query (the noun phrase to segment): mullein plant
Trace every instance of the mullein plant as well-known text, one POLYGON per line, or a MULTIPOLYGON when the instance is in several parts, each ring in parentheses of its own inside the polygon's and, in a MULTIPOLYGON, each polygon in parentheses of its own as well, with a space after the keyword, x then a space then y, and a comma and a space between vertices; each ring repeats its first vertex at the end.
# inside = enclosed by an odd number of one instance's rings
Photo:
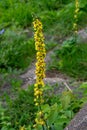
POLYGON ((35 123, 34 127, 38 128, 38 126, 40 126, 44 129, 45 122, 44 117, 43 111, 41 110, 41 106, 44 102, 43 95, 44 86, 45 86, 43 79, 45 78, 45 59, 46 53, 44 41, 44 38, 42 30, 43 30, 42 24, 39 19, 35 19, 33 23, 34 31, 35 32, 34 35, 35 42, 36 56, 36 61, 37 59, 36 64, 36 68, 35 72, 36 76, 36 83, 34 85, 34 100, 36 107, 37 105, 38 110, 36 114, 35 123))
POLYGON ((73 28, 75 36, 77 36, 78 30, 78 24, 77 26, 78 19, 79 7, 79 0, 75 0, 75 7, 74 20, 73 28))

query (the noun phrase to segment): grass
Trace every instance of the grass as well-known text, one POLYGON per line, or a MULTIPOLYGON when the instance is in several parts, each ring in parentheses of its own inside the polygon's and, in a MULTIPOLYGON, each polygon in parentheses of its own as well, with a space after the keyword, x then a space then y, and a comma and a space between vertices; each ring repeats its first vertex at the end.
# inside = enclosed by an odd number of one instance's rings
POLYGON ((29 66, 30 62, 31 64, 32 59, 35 54, 34 40, 32 38, 28 39, 27 39, 26 35, 25 35, 21 33, 20 34, 21 29, 18 30, 14 27, 6 30, 5 31, 5 32, 2 37, 2 40, 0 46, 0 58, 1 56, 0 63, 0 67, 1 69, 5 69, 8 70, 9 68, 16 69, 24 69, 29 66))
POLYGON ((87 44, 85 43, 78 43, 78 44, 68 41, 66 41, 60 49, 61 50, 57 50, 56 49, 55 54, 54 60, 51 66, 49 67, 57 69, 67 74, 68 75, 69 75, 78 79, 87 79, 87 50, 86 52, 87 48, 87 44))

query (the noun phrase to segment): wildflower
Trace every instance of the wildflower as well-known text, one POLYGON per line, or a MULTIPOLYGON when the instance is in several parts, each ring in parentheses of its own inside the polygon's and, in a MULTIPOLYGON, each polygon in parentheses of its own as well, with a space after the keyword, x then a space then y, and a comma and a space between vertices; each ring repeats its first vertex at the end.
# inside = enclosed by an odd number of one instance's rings
POLYGON ((21 130, 25 130, 25 127, 23 126, 19 129, 21 130))
POLYGON ((46 53, 44 41, 44 37, 42 31, 42 23, 38 20, 40 19, 36 19, 33 23, 35 34, 34 33, 35 44, 35 48, 37 52, 36 53, 36 59, 37 61, 35 65, 36 65, 36 71, 35 69, 36 79, 36 83, 34 85, 34 96, 35 96, 34 100, 35 104, 39 109, 36 115, 35 123, 37 124, 33 125, 36 127, 36 125, 44 125, 45 123, 43 117, 43 112, 41 110, 41 106, 44 102, 43 97, 43 91, 44 83, 43 79, 45 78, 45 59, 44 61, 46 54, 46 53))
POLYGON ((39 104, 37 103, 35 103, 35 106, 39 106, 39 104))
MULTIPOLYGON (((37 52, 36 55, 37 62, 36 63, 36 72, 35 70, 36 78, 36 82, 34 86, 34 94, 35 96, 39 96, 39 98, 41 98, 43 91, 44 90, 40 89, 43 85, 44 86, 43 78, 45 78, 45 63, 44 59, 46 54, 44 41, 44 37, 42 31, 42 24, 37 18, 33 23, 35 32, 34 36, 35 42, 35 48, 37 52)), ((37 103, 40 103, 38 100, 37 103)))
POLYGON ((41 119, 36 118, 35 120, 36 124, 43 125, 45 124, 45 121, 44 120, 40 118, 41 119))
POLYGON ((75 0, 75 11, 74 18, 74 22, 73 26, 74 32, 76 35, 78 33, 78 29, 77 25, 78 19, 79 7, 79 1, 77 0, 75 0))

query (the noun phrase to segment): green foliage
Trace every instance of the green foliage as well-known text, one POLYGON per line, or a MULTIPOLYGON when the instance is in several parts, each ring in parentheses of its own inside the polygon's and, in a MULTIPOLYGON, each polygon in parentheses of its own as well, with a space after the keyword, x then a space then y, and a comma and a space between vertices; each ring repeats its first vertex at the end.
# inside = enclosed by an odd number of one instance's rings
MULTIPOLYGON (((70 91, 66 91, 66 90, 61 94, 63 95, 55 95, 51 93, 51 95, 47 97, 46 98, 45 104, 46 103, 48 103, 44 105, 43 104, 42 109, 45 115, 45 118, 47 126, 49 126, 51 130, 54 128, 56 130, 61 129, 59 130, 63 130, 65 127, 73 117, 75 113, 76 112, 80 109, 81 105, 81 101, 72 93, 70 91)), ((51 91, 52 93, 52 90, 51 91)), ((46 95, 46 92, 45 93, 46 95)))
POLYGON ((57 46, 57 43, 52 41, 48 42, 46 42, 46 50, 48 51, 52 49, 57 46))
POLYGON ((10 118, 11 126, 17 130, 20 126, 24 126, 24 125, 28 127, 29 123, 30 124, 32 125, 34 122, 35 114, 37 109, 36 108, 34 105, 34 98, 33 94, 34 94, 33 90, 33 86, 29 86, 29 87, 27 91, 25 90, 21 90, 21 88, 20 87, 16 87, 16 90, 14 87, 15 91, 14 91, 15 93, 14 94, 15 98, 14 99, 10 98, 12 97, 6 96, 7 106, 7 110, 6 112, 7 114, 10 118))
MULTIPOLYGON (((61 38, 71 34, 72 32, 72 28, 74 20, 74 14, 75 4, 72 0, 68 1, 60 0, 43 0, 39 1, 35 0, 27 0, 29 1, 21 0, 23 1, 17 0, 1 0, 0 3, 0 30, 3 29, 7 30, 6 31, 4 35, 0 35, 1 44, 0 45, 0 57, 1 55, 0 63, 0 67, 3 68, 8 69, 9 67, 14 68, 20 69, 21 68, 26 68, 29 64, 32 58, 32 56, 35 52, 34 47, 34 43, 32 39, 27 40, 27 36, 21 33, 24 30, 19 30, 19 26, 20 27, 24 29, 28 27, 28 26, 31 27, 32 21, 34 16, 37 17, 39 17, 43 23, 44 30, 47 34, 46 35, 54 37, 56 37, 56 41, 61 38), (25 63, 24 61, 25 58, 25 63), (15 29, 14 27, 15 25, 15 29)), ((80 1, 80 8, 78 20, 78 27, 81 28, 86 25, 87 21, 86 16, 87 2, 84 0, 84 2, 80 1)), ((47 50, 55 46, 54 44, 50 44, 50 47, 47 43, 47 50)))
POLYGON ((1 102, 0 105, 0 129, 3 130, 16 130, 13 128, 11 128, 10 117, 5 115, 6 109, 2 107, 1 102))
POLYGON ((3 37, 4 41, 3 39, 2 42, 0 44, 0 68, 8 69, 9 68, 16 69, 14 68, 19 69, 23 69, 29 66, 30 62, 32 61, 32 57, 33 57, 35 53, 34 42, 32 38, 28 40, 27 41, 27 37, 25 35, 12 30, 11 32, 11 30, 7 30, 4 35, 3 37))
POLYGON ((80 85, 79 90, 82 96, 82 102, 84 102, 84 105, 87 101, 87 82, 84 82, 80 85))
MULTIPOLYGON (((32 15, 36 17, 40 17, 43 22, 43 26, 44 24, 45 31, 55 33, 59 35, 66 35, 72 32, 72 26, 74 19, 74 13, 75 5, 73 1, 71 0, 66 1, 62 0, 43 0, 39 1, 35 0, 22 1, 18 0, 10 1, 12 0, 1 0, 0 3, 0 13, 1 17, 0 22, 3 27, 4 22, 5 23, 7 23, 21 25, 23 27, 31 26, 32 20, 32 15), (54 30, 51 29, 54 28, 54 30)), ((86 21, 87 21, 86 17, 87 1, 84 0, 82 3, 82 1, 78 1, 80 2, 80 6, 79 17, 78 24, 80 24, 80 29, 81 27, 81 26, 86 25, 86 21)))
POLYGON ((25 2, 19 2, 6 0, 6 1, 0 3, 1 7, 3 8, 4 6, 5 9, 2 9, 3 13, 1 13, 5 15, 2 15, 2 20, 4 23, 8 22, 13 23, 17 23, 19 25, 23 26, 23 27, 31 25, 32 21, 32 17, 31 10, 32 9, 30 5, 31 4, 25 4, 25 2), (6 11, 4 10, 6 9, 6 11))
POLYGON ((46 0, 42 0, 45 8, 49 10, 57 10, 62 7, 62 4, 63 6, 62 0, 49 0, 51 1, 46 0))
POLYGON ((67 73, 68 74, 77 78, 86 79, 87 75, 87 57, 86 59, 87 55, 87 50, 86 52, 87 48, 87 44, 76 44, 75 39, 70 39, 64 42, 62 47, 61 48, 61 49, 56 51, 56 56, 61 60, 59 60, 57 65, 59 66, 57 66, 55 65, 57 69, 59 69, 67 73))
MULTIPOLYGON (((65 127, 73 117, 76 112, 80 109, 81 105, 83 102, 77 98, 74 94, 69 91, 65 90, 61 95, 59 94, 56 95, 52 92, 54 92, 54 89, 50 86, 46 85, 48 86, 45 86, 44 94, 44 98, 45 104, 42 105, 41 108, 44 114, 44 117, 46 124, 44 127, 44 129, 48 130, 48 128, 51 130, 53 129, 58 130, 58 129, 63 130, 65 127)), ((34 92, 33 87, 35 86, 31 85, 33 86, 29 86, 27 90, 24 90, 19 87, 14 88, 13 98, 8 96, 7 94, 6 99, 6 103, 5 116, 10 118, 9 119, 8 122, 10 122, 10 127, 15 129, 16 130, 20 130, 18 129, 22 127, 20 126, 24 126, 26 130, 37 130, 32 127, 34 123, 35 116, 37 109, 34 104, 34 92)), ((38 130, 42 130, 42 126, 38 126, 38 130)), ((3 127, 1 124, 1 128, 3 127)))

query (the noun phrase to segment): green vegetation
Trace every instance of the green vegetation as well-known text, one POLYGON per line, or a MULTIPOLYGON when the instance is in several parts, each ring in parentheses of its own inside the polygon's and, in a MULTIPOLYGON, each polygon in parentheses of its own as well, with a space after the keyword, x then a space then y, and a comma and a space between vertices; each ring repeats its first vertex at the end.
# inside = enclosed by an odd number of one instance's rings
POLYGON ((28 40, 25 35, 24 35, 19 32, 19 33, 13 30, 14 29, 16 28, 12 28, 12 30, 9 29, 7 30, 6 31, 3 35, 3 39, 0 45, 0 58, 1 56, 0 61, 0 66, 1 70, 4 69, 10 69, 8 68, 16 69, 14 68, 18 69, 22 69, 21 68, 23 69, 29 66, 30 63, 35 53, 34 40, 31 38, 28 40))
MULTIPOLYGON (((74 37, 73 29, 75 5, 75 1, 71 0, 0 0, 0 73, 0 103, 1 101, 0 108, 0 130, 37 130, 33 125, 35 122, 35 118, 37 110, 34 101, 34 85, 29 86, 26 91, 21 88, 23 81, 19 78, 19 74, 24 72, 35 59, 35 54, 36 54, 33 35, 32 23, 34 18, 39 18, 43 24, 44 33, 45 37, 46 48, 47 52, 57 46, 59 48, 54 51, 55 56, 53 57, 53 61, 49 68, 50 70, 54 69, 64 73, 70 76, 75 78, 75 80, 87 80, 87 42, 78 43, 78 38, 74 37), (67 38, 69 40, 63 40, 67 38), (5 91, 1 91, 2 89, 5 91)), ((44 89, 44 105, 41 106, 44 114, 46 125, 44 130, 63 130, 70 121, 78 111, 87 101, 87 82, 83 82, 80 86, 75 92, 77 94, 66 89, 60 94, 55 94, 55 90, 54 86, 46 85, 44 89), (81 93, 81 97, 79 97, 79 93, 81 93)), ((87 26, 87 0, 79 0, 79 9, 77 25, 78 25, 78 30, 85 29, 87 26)), ((43 130, 42 129, 41 125, 38 130, 43 130)))
MULTIPOLYGON (((22 1, 18 0, 1 0, 0 3, 0 29, 4 29, 5 32, 1 35, 0 36, 0 43, 1 41, 0 49, 1 47, 0 53, 0 57, 2 57, 2 59, 0 59, 0 65, 2 69, 3 67, 1 66, 3 66, 8 69, 9 67, 14 68, 23 69, 27 67, 28 67, 29 64, 32 58, 32 57, 35 53, 34 49, 33 40, 31 40, 32 33, 31 24, 32 26, 33 17, 39 17, 41 20, 43 24, 45 34, 47 38, 46 43, 50 42, 55 44, 55 40, 58 41, 58 39, 63 38, 68 35, 68 36, 73 33, 73 28, 72 30, 74 20, 74 16, 75 4, 72 0, 66 2, 62 0, 53 0, 49 1, 47 0, 43 0, 38 2, 35 0, 26 1, 24 0, 22 1), (26 61, 23 64, 23 59, 24 57, 26 61), (49 40, 49 38, 50 36, 52 41, 49 40), (27 33, 23 33, 24 32, 25 32, 27 33), (28 49, 31 48, 33 49, 28 49), (18 57, 19 54, 19 59, 18 57), (27 32, 26 31, 27 28, 27 32), (4 45, 4 49, 3 47, 4 45), (13 47, 14 45, 14 49, 13 47), (2 52, 3 50, 3 54, 2 52), (10 58, 10 62, 9 60, 10 58)), ((78 20, 78 25, 79 29, 86 26, 87 19, 86 14, 87 4, 86 0, 83 1, 85 2, 79 1, 80 5, 80 8, 78 20)), ((48 44, 45 45, 49 46, 48 44)))
POLYGON ((52 66, 49 67, 54 68, 60 70, 73 77, 81 79, 87 79, 87 44, 85 43, 86 44, 78 43, 76 45, 76 42, 74 38, 70 38, 72 39, 69 39, 65 41, 64 42, 62 45, 60 49, 55 51, 55 56, 52 66), (55 62, 56 59, 58 59, 58 62, 55 62))
MULTIPOLYGON (((3 129, 10 130, 20 130, 18 129, 22 126, 25 126, 26 130, 35 130, 37 129, 33 129, 33 125, 35 116, 37 109, 37 108, 34 104, 33 98, 34 100, 34 94, 33 90, 34 86, 32 85, 33 86, 29 86, 27 90, 23 90, 18 86, 12 89, 12 95, 14 95, 14 97, 13 98, 5 94, 4 100, 6 100, 6 105, 5 103, 6 108, 2 108, 4 107, 0 106, 0 116, 1 117, 0 122, 0 129, 3 130, 3 129)), ((54 128, 57 130, 63 130, 65 127, 73 117, 78 110, 82 107, 83 103, 85 103, 87 99, 86 94, 87 96, 87 91, 85 91, 87 87, 87 84, 85 83, 83 84, 82 84, 80 88, 79 87, 79 92, 83 90, 80 90, 81 89, 85 90, 84 91, 83 93, 84 95, 85 96, 81 99, 78 98, 77 95, 74 94, 66 89, 65 90, 62 94, 62 95, 59 94, 55 95, 54 92, 54 87, 51 87, 47 85, 45 86, 44 95, 45 104, 41 106, 45 116, 45 120, 50 129, 54 128)), ((38 130, 43 130, 39 128, 38 128, 38 130)))

